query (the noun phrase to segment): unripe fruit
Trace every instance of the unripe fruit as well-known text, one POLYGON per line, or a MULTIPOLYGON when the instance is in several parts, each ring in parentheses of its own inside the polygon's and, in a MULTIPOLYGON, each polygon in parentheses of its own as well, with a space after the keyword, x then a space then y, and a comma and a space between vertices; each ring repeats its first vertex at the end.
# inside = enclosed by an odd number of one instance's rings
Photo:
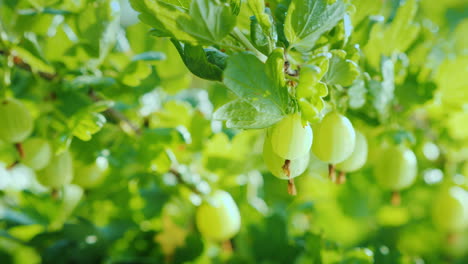
POLYGON ((360 169, 366 163, 368 151, 367 139, 366 138, 361 132, 357 131, 356 132, 356 138, 355 147, 350 157, 349 157, 345 160, 344 161, 337 164, 336 168, 342 171, 348 172, 352 172, 360 169))
POLYGON ((315 132, 315 136, 312 147, 314 154, 322 161, 332 164, 336 164, 341 162, 350 157, 355 147, 356 136, 354 128, 348 118, 336 112, 331 112, 324 117, 320 124, 318 124, 315 132))
POLYGON ((468 161, 465 161, 465 162, 462 168, 462 173, 467 179, 468 177, 468 161))
POLYGON ((271 142, 271 136, 267 135, 264 142, 263 151, 263 155, 264 161, 267 167, 273 175, 281 179, 287 179, 296 177, 300 175, 305 171, 308 166, 310 154, 308 153, 298 159, 290 160, 289 165, 290 178, 288 176, 283 168, 286 160, 275 154, 272 149, 271 142))
POLYGON ((8 143, 17 143, 21 142, 27 138, 31 133, 33 129, 33 120, 29 112, 25 106, 19 101, 15 99, 6 99, 0 102, 0 123, 1 127, 0 132, 0 139, 8 143))
POLYGON ((468 227, 468 192, 462 188, 456 186, 444 190, 439 193, 434 202, 432 208, 432 215, 434 224, 440 229, 449 232, 453 232, 462 230, 468 227))
POLYGON ((0 141, 0 164, 2 163, 7 166, 11 165, 12 164, 16 161, 17 157, 17 151, 14 145, 0 141))
POLYGON ((83 189, 79 186, 72 184, 65 184, 63 189, 62 200, 60 207, 51 224, 50 223, 50 227, 53 231, 61 228, 67 219, 73 212, 79 204, 79 203, 82 198, 84 193, 83 189))
POLYGON ((414 181, 417 175, 417 160, 413 151, 401 145, 399 146, 391 146, 384 149, 376 163, 375 171, 375 175, 379 184, 385 188, 394 191, 398 191, 410 186, 414 181))
POLYGON ((22 163, 34 170, 41 170, 45 168, 49 164, 52 154, 52 149, 50 145, 47 140, 40 138, 31 138, 26 140, 23 144, 24 158, 22 158, 22 163))
POLYGON ((197 209, 196 216, 196 224, 199 231, 205 238, 217 241, 225 241, 235 236, 240 229, 241 222, 241 218, 239 210, 231 195, 227 192, 218 190, 209 198, 209 202, 205 202, 197 209))
POLYGON ((287 116, 273 126, 272 130, 271 139, 272 148, 275 153, 282 158, 292 160, 302 157, 310 151, 313 136, 311 127, 308 124, 303 127, 301 116, 298 112, 287 116))
POLYGON ((62 208, 66 213, 67 215, 73 211, 79 203, 82 197, 84 192, 82 188, 79 186, 72 184, 66 184, 64 190, 62 201, 62 208))
POLYGON ((37 178, 40 183, 45 186, 54 188, 58 188, 66 184, 70 183, 73 177, 73 164, 72 157, 69 151, 65 151, 60 154, 54 156, 50 162, 47 167, 37 173, 37 178))
POLYGON ((108 163, 107 159, 103 157, 99 157, 96 161, 90 164, 85 164, 79 161, 75 161, 75 165, 73 183, 74 183, 84 188, 90 189, 95 187, 102 183, 106 175, 108 168, 108 163))

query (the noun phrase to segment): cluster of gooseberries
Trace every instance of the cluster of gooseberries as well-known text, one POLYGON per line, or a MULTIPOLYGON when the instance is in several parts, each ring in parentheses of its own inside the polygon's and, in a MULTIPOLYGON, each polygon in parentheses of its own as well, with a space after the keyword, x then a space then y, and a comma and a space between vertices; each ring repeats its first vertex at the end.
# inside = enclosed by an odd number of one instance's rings
MULTIPOLYGON (((331 178, 339 183, 344 181, 344 173, 357 171, 364 166, 367 160, 368 148, 366 137, 359 131, 355 130, 349 119, 335 111, 331 111, 312 129, 311 125, 303 120, 299 112, 287 116, 267 130, 263 150, 264 163, 274 176, 288 181, 288 189, 291 194, 297 193, 292 179, 302 174, 310 166, 310 150, 320 160, 329 164, 331 178), (337 179, 334 174, 335 169, 341 171, 337 179)), ((102 182, 108 168, 107 160, 99 158, 89 165, 74 159, 68 150, 55 154, 51 143, 44 138, 32 136, 34 131, 34 120, 24 104, 15 99, 5 99, 0 104, 0 123, 4 124, 0 132, 0 140, 5 143, 15 145, 20 155, 19 161, 37 172, 37 179, 42 185, 55 189, 63 187, 66 191, 63 197, 64 202, 75 208, 83 194, 83 188, 94 188, 102 182)), ((199 232, 208 239, 216 241, 227 241, 239 232, 241 224, 241 215, 235 201, 228 192, 219 190, 214 192, 197 208, 195 221, 199 232)), ((384 148, 375 165, 374 172, 378 184, 384 188, 396 192, 408 187, 415 181, 417 170, 417 161, 414 153, 408 148, 402 145, 392 145, 384 148)), ((442 190, 434 203, 433 212, 434 225, 447 232, 454 232, 468 227, 468 193, 458 186, 442 190)))
POLYGON ((37 181, 45 187, 51 188, 53 197, 58 194, 58 190, 62 190, 61 201, 61 208, 58 212, 54 220, 51 224, 51 228, 59 227, 78 204, 83 195, 83 188, 92 188, 98 185, 106 175, 107 163, 103 165, 103 161, 90 164, 83 164, 80 162, 74 162, 71 152, 67 150, 55 154, 52 144, 45 138, 39 137, 34 134, 34 119, 26 106, 20 101, 16 99, 5 99, 0 102, 0 124, 2 124, 2 129, 0 129, 0 140, 3 146, 14 145, 18 153, 11 153, 11 151, 1 157, 3 163, 7 162, 8 169, 20 163, 30 168, 35 171, 37 181))
MULTIPOLYGON (((346 173, 356 171, 362 168, 366 163, 368 152, 367 140, 363 133, 355 129, 349 119, 336 111, 331 111, 312 129, 310 125, 302 120, 300 113, 289 115, 267 130, 263 151, 264 162, 273 175, 281 179, 286 179, 291 182, 292 178, 299 176, 306 170, 309 164, 310 149, 319 160, 329 164, 329 175, 332 180, 338 183, 344 183, 346 173), (340 171, 337 178, 335 174, 336 169, 340 171)), ((378 184, 391 191, 396 192, 408 187, 414 182, 417 174, 417 161, 414 153, 408 148, 401 144, 386 147, 380 155, 374 170, 378 184)))
MULTIPOLYGON (((0 122, 3 126, 0 130, 0 139, 4 144, 15 144, 19 156, 12 166, 17 163, 21 163, 36 171, 37 180, 42 185, 56 190, 72 182, 82 188, 92 188, 102 181, 107 167, 100 164, 83 164, 79 163, 75 165, 70 151, 66 150, 60 153, 55 153, 51 143, 46 139, 40 137, 34 136, 34 119, 26 106, 20 101, 16 99, 3 99, 0 103, 0 122)), ((10 158, 5 160, 12 160, 10 158)))
MULTIPOLYGON (((329 172, 330 178, 338 183, 343 183, 345 173, 357 171, 365 165, 368 153, 368 146, 366 138, 360 131, 355 130, 349 119, 333 110, 325 116, 312 130, 309 124, 303 122, 299 113, 289 115, 267 130, 263 150, 263 156, 266 166, 274 176, 291 181, 305 171, 309 165, 309 155, 310 148, 318 159, 329 164, 329 172), (339 177, 335 178, 335 169, 340 171, 339 177)), ((402 144, 384 146, 376 161, 373 171, 377 182, 382 188, 393 192, 392 203, 397 205, 400 201, 399 192, 415 183, 418 168, 416 156, 411 149, 402 144)), ((449 234, 468 228, 468 192, 460 187, 444 187, 436 198, 432 208, 434 225, 449 234)), ((296 189, 290 189, 290 193, 294 194, 296 189)))
MULTIPOLYGON (((264 162, 273 175, 281 179, 287 179, 290 193, 295 195, 295 188, 291 188, 293 185, 292 179, 302 174, 309 167, 310 153, 311 148, 314 155, 320 160, 329 164, 331 169, 330 176, 334 180, 334 170, 335 166, 343 172, 352 172, 358 170, 365 164, 367 157, 367 141, 364 135, 358 131, 355 131, 351 123, 345 116, 334 111, 327 114, 319 124, 314 129, 314 134, 310 125, 302 120, 300 113, 296 113, 285 117, 271 128, 267 130, 263 151, 264 162)), ((343 181, 344 173, 341 174, 340 181, 343 181)))

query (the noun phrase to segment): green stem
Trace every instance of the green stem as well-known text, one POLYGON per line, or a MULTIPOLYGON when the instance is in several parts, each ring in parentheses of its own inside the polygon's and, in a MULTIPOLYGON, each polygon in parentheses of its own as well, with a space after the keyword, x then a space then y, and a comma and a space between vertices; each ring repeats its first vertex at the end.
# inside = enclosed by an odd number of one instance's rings
POLYGON ((237 51, 243 51, 243 48, 240 47, 227 44, 215 43, 217 45, 223 48, 230 49, 237 51))
POLYGON ((247 49, 252 51, 253 52, 254 52, 258 59, 259 59, 263 62, 266 62, 267 58, 266 56, 253 46, 249 40, 244 36, 240 30, 236 27, 233 31, 233 36, 247 48, 247 49))

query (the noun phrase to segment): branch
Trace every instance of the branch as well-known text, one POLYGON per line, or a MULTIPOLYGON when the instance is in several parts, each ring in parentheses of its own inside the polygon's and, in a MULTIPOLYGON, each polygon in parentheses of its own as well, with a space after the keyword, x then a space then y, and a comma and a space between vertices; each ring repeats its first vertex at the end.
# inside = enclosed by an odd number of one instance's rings
POLYGON ((191 190, 193 192, 199 195, 203 195, 194 185, 190 184, 185 181, 180 173, 175 169, 172 168, 168 171, 171 173, 175 176, 179 184, 181 184, 185 186, 191 190))
MULTIPOLYGON (((15 55, 12 56, 12 57, 14 65, 17 67, 33 73, 32 68, 29 64, 19 57, 15 55)), ((51 73, 39 71, 36 73, 42 78, 51 81, 57 78, 59 76, 55 73, 51 73)), ((7 51, 0 50, 0 55, 10 56, 9 55, 11 54, 7 51)))
MULTIPOLYGON (((119 111, 113 108, 110 108, 104 112, 106 115, 116 121, 125 123, 128 126, 138 135, 141 135, 141 129, 135 125, 123 114, 119 111)), ((88 95, 93 101, 97 102, 103 100, 91 89, 88 94, 88 95)))

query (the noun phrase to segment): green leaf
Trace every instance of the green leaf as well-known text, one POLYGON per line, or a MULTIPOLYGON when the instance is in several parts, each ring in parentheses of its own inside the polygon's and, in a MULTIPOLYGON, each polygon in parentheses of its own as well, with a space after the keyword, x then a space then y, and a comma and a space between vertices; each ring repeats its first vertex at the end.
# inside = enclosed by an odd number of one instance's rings
POLYGON ((101 77, 95 76, 81 75, 83 76, 78 76, 71 81, 66 83, 66 87, 71 90, 75 89, 79 89, 91 87, 95 88, 98 87, 106 87, 114 85, 116 82, 114 78, 110 77, 101 77))
POLYGON ((141 61, 134 61, 129 64, 120 75, 120 79, 123 84, 134 87, 141 85, 141 81, 150 75, 152 70, 151 69, 150 65, 144 61, 139 60, 141 61))
POLYGON ((312 122, 319 120, 321 112, 325 105, 323 98, 328 95, 328 88, 326 84, 320 81, 324 75, 328 71, 329 63, 329 59, 325 56, 321 56, 312 62, 316 65, 303 65, 300 70, 299 83, 296 89, 298 100, 303 119, 312 122))
POLYGON ((74 125, 72 131, 73 135, 84 141, 90 140, 93 134, 97 133, 103 126, 107 122, 104 116, 100 114, 96 113, 90 113, 90 114, 73 119, 74 125))
POLYGON ((250 29, 250 36, 252 43, 255 47, 256 48, 264 54, 269 54, 274 46, 271 44, 273 44, 270 40, 270 39, 263 31, 261 26, 256 18, 257 17, 252 16, 250 19, 251 20, 250 29))
POLYGON ((103 112, 114 106, 114 102, 112 101, 99 101, 87 107, 87 111, 89 112, 93 112, 98 113, 103 112))
POLYGON ((369 16, 373 15, 377 15, 382 6, 383 2, 379 1, 369 0, 353 0, 352 3, 355 7, 356 8, 355 12, 351 15, 351 19, 354 25, 354 26, 358 26, 361 22, 364 19, 369 16))
POLYGON ((191 0, 162 0, 162 1, 172 5, 181 7, 188 10, 191 2, 191 0))
POLYGON ((153 62, 156 66, 157 73, 159 78, 161 82, 160 84, 164 89, 167 92, 172 94, 176 92, 189 87, 191 80, 192 76, 186 66, 177 49, 170 40, 171 39, 159 39, 155 47, 158 50, 164 52, 166 56, 166 60, 159 61, 153 62))
POLYGON ((395 85, 394 84, 394 65, 391 59, 386 58, 382 63, 381 69, 383 81, 379 82, 372 80, 369 82, 370 86, 370 93, 373 98, 372 102, 374 107, 378 112, 380 117, 383 118, 387 117, 389 113, 389 109, 394 96, 395 85))
POLYGON ((99 59, 102 61, 109 53, 114 46, 116 42, 119 29, 120 29, 120 17, 117 15, 113 15, 112 20, 107 22, 105 25, 101 34, 101 38, 99 40, 99 59))
POLYGON ((202 46, 193 46, 189 44, 185 44, 183 47, 178 41, 174 40, 171 42, 173 42, 188 69, 195 75, 201 78, 209 80, 220 81, 222 80, 222 75, 223 69, 217 65, 210 62, 206 53, 202 46))
MULTIPOLYGON (((84 141, 89 141, 95 133, 99 132, 106 122, 106 118, 98 112, 102 112, 113 106, 113 102, 109 101, 99 101, 82 109, 72 116, 69 122, 69 126, 71 135, 75 136, 84 141)), ((71 141, 70 134, 67 134, 64 138, 63 142, 68 146, 71 141)))
POLYGON ((323 77, 328 71, 329 65, 329 61, 328 56, 321 56, 314 60, 312 65, 308 64, 301 67, 299 74, 299 82, 296 88, 296 93, 299 98, 305 97, 306 98, 314 96, 316 94, 322 97, 328 95, 328 89, 323 90, 324 86, 320 81, 323 77))
POLYGON ((309 261, 314 264, 321 264, 323 263, 321 253, 323 249, 322 243, 323 239, 321 235, 317 235, 312 233, 307 233, 305 237, 306 241, 305 253, 307 256, 309 261))
POLYGON ((239 15, 241 8, 242 4, 242 0, 229 0, 230 5, 232 10, 232 13, 237 16, 239 15))
POLYGON ((46 62, 42 59, 34 55, 34 54, 27 50, 22 48, 23 47, 14 47, 12 51, 12 54, 19 57, 20 58, 31 67, 32 71, 37 72, 42 72, 49 73, 53 74, 55 72, 53 67, 51 66, 46 62))
POLYGON ((240 98, 247 102, 260 112, 266 112, 273 116, 280 116, 285 114, 287 110, 287 101, 284 100, 284 95, 285 90, 278 86, 277 83, 268 76, 266 68, 270 67, 264 64, 251 53, 238 53, 230 57, 227 67, 224 73, 224 84, 240 98))
POLYGON ((405 108, 410 109, 414 106, 420 105, 426 103, 434 97, 434 93, 437 87, 434 83, 430 81, 426 81, 418 80, 417 76, 413 75, 409 75, 403 84, 396 86, 395 91, 395 96, 397 99, 399 104, 405 108))
POLYGON ((158 0, 154 1, 148 0, 130 0, 133 8, 140 13, 139 17, 141 21, 153 27, 158 36, 172 37, 184 42, 197 43, 196 39, 181 28, 180 27, 177 22, 182 17, 187 20, 189 16, 185 12, 175 5, 158 0))
POLYGON ((391 23, 385 24, 381 23, 374 26, 371 31, 368 42, 364 49, 366 55, 372 67, 378 68, 381 56, 390 56, 395 52, 405 52, 416 39, 420 30, 420 26, 413 22, 416 15, 418 5, 416 0, 408 0, 398 8, 397 14, 391 23))
POLYGON ((285 80, 284 67, 285 62, 284 59, 284 50, 281 48, 276 48, 270 55, 267 60, 265 64, 266 69, 264 70, 269 78, 274 81, 275 85, 272 88, 276 89, 276 93, 281 103, 281 105, 286 106, 289 104, 289 94, 288 94, 285 80))
POLYGON ((218 2, 215 0, 193 0, 190 7, 189 13, 190 17, 182 16, 178 19, 178 23, 184 31, 193 36, 198 40, 199 44, 210 44, 219 42, 224 38, 232 31, 236 24, 236 16, 233 14, 229 5, 225 3, 218 2))
POLYGON ((366 101, 366 97, 367 91, 364 80, 356 80, 353 85, 348 89, 349 103, 350 108, 355 109, 357 109, 365 105, 366 101))
POLYGON ((226 121, 226 126, 229 128, 254 129, 265 128, 270 126, 279 121, 283 118, 283 115, 274 115, 277 113, 271 113, 257 110, 257 109, 247 102, 241 99, 237 99, 226 104, 219 108, 213 115, 213 119, 217 120, 226 121))
POLYGON ((446 126, 448 130, 449 135, 454 139, 459 140, 467 140, 468 138, 468 112, 464 111, 465 112, 459 111, 461 112, 455 112, 451 113, 447 121, 446 122, 446 126))
POLYGON ((144 52, 133 56, 132 61, 140 61, 138 60, 147 61, 154 61, 165 60, 166 58, 165 54, 161 52, 147 51, 149 52, 144 52))
POLYGON ((466 66, 468 62, 468 58, 467 54, 462 56, 459 56, 453 59, 447 59, 443 61, 439 68, 435 77, 435 81, 438 85, 438 89, 441 93, 442 100, 444 104, 451 105, 461 105, 465 104, 468 100, 468 92, 466 92, 466 87, 468 87, 468 78, 466 78, 467 75, 466 66))
POLYGON ((269 127, 283 118, 288 109, 290 98, 287 89, 285 85, 283 67, 284 67, 284 58, 283 49, 276 49, 268 59, 265 65, 259 61, 256 57, 249 53, 240 53, 231 56, 225 71, 224 82, 229 89, 239 96, 239 99, 226 104, 217 110, 214 114, 214 119, 226 121, 226 126, 230 128, 237 128, 252 129, 269 127), (244 65, 249 65, 248 69, 244 65))
POLYGON ((248 230, 250 235, 249 243, 249 247, 255 248, 254 255, 255 259, 255 263, 294 263, 297 256, 300 251, 299 246, 291 241, 288 237, 286 220, 278 214, 275 214, 264 219, 262 225, 250 226, 248 230), (270 231, 275 229, 275 232, 270 231), (264 241, 270 241, 267 243, 264 241))
POLYGON ((277 34, 276 29, 273 25, 273 19, 271 14, 267 13, 265 8, 265 4, 263 0, 249 0, 249 6, 252 12, 255 15, 250 18, 251 22, 250 29, 250 36, 253 42, 254 46, 262 52, 267 55, 271 52, 275 45, 278 38, 277 34))
POLYGON ((291 46, 302 52, 310 51, 314 46, 315 42, 319 39, 322 34, 330 30, 337 25, 338 22, 343 19, 345 13, 346 7, 342 0, 338 0, 330 5, 327 4, 328 0, 292 0, 287 13, 285 21, 284 30, 285 35, 291 46))
POLYGON ((366 248, 358 248, 348 251, 345 255, 343 261, 339 262, 342 264, 371 264, 375 263, 374 260, 374 255, 372 251, 370 249, 366 248))
POLYGON ((253 14, 261 26, 263 28, 267 28, 272 26, 272 22, 269 17, 265 12, 265 5, 264 0, 248 0, 248 3, 251 10, 253 14))
POLYGON ((227 64, 228 55, 216 49, 212 48, 205 48, 204 50, 206 54, 208 62, 209 62, 212 64, 216 65, 220 68, 224 70, 226 68, 227 64))
POLYGON ((186 263, 194 259, 195 259, 202 254, 204 249, 204 245, 200 237, 193 234, 192 234, 188 236, 187 237, 183 247, 180 247, 175 250, 174 257, 174 263, 186 263))
POLYGON ((330 59, 329 66, 328 70, 324 77, 324 80, 327 84, 332 85, 350 86, 359 75, 360 74, 359 70, 359 66, 353 61, 345 58, 347 54, 341 50, 332 51, 332 58, 330 59))

